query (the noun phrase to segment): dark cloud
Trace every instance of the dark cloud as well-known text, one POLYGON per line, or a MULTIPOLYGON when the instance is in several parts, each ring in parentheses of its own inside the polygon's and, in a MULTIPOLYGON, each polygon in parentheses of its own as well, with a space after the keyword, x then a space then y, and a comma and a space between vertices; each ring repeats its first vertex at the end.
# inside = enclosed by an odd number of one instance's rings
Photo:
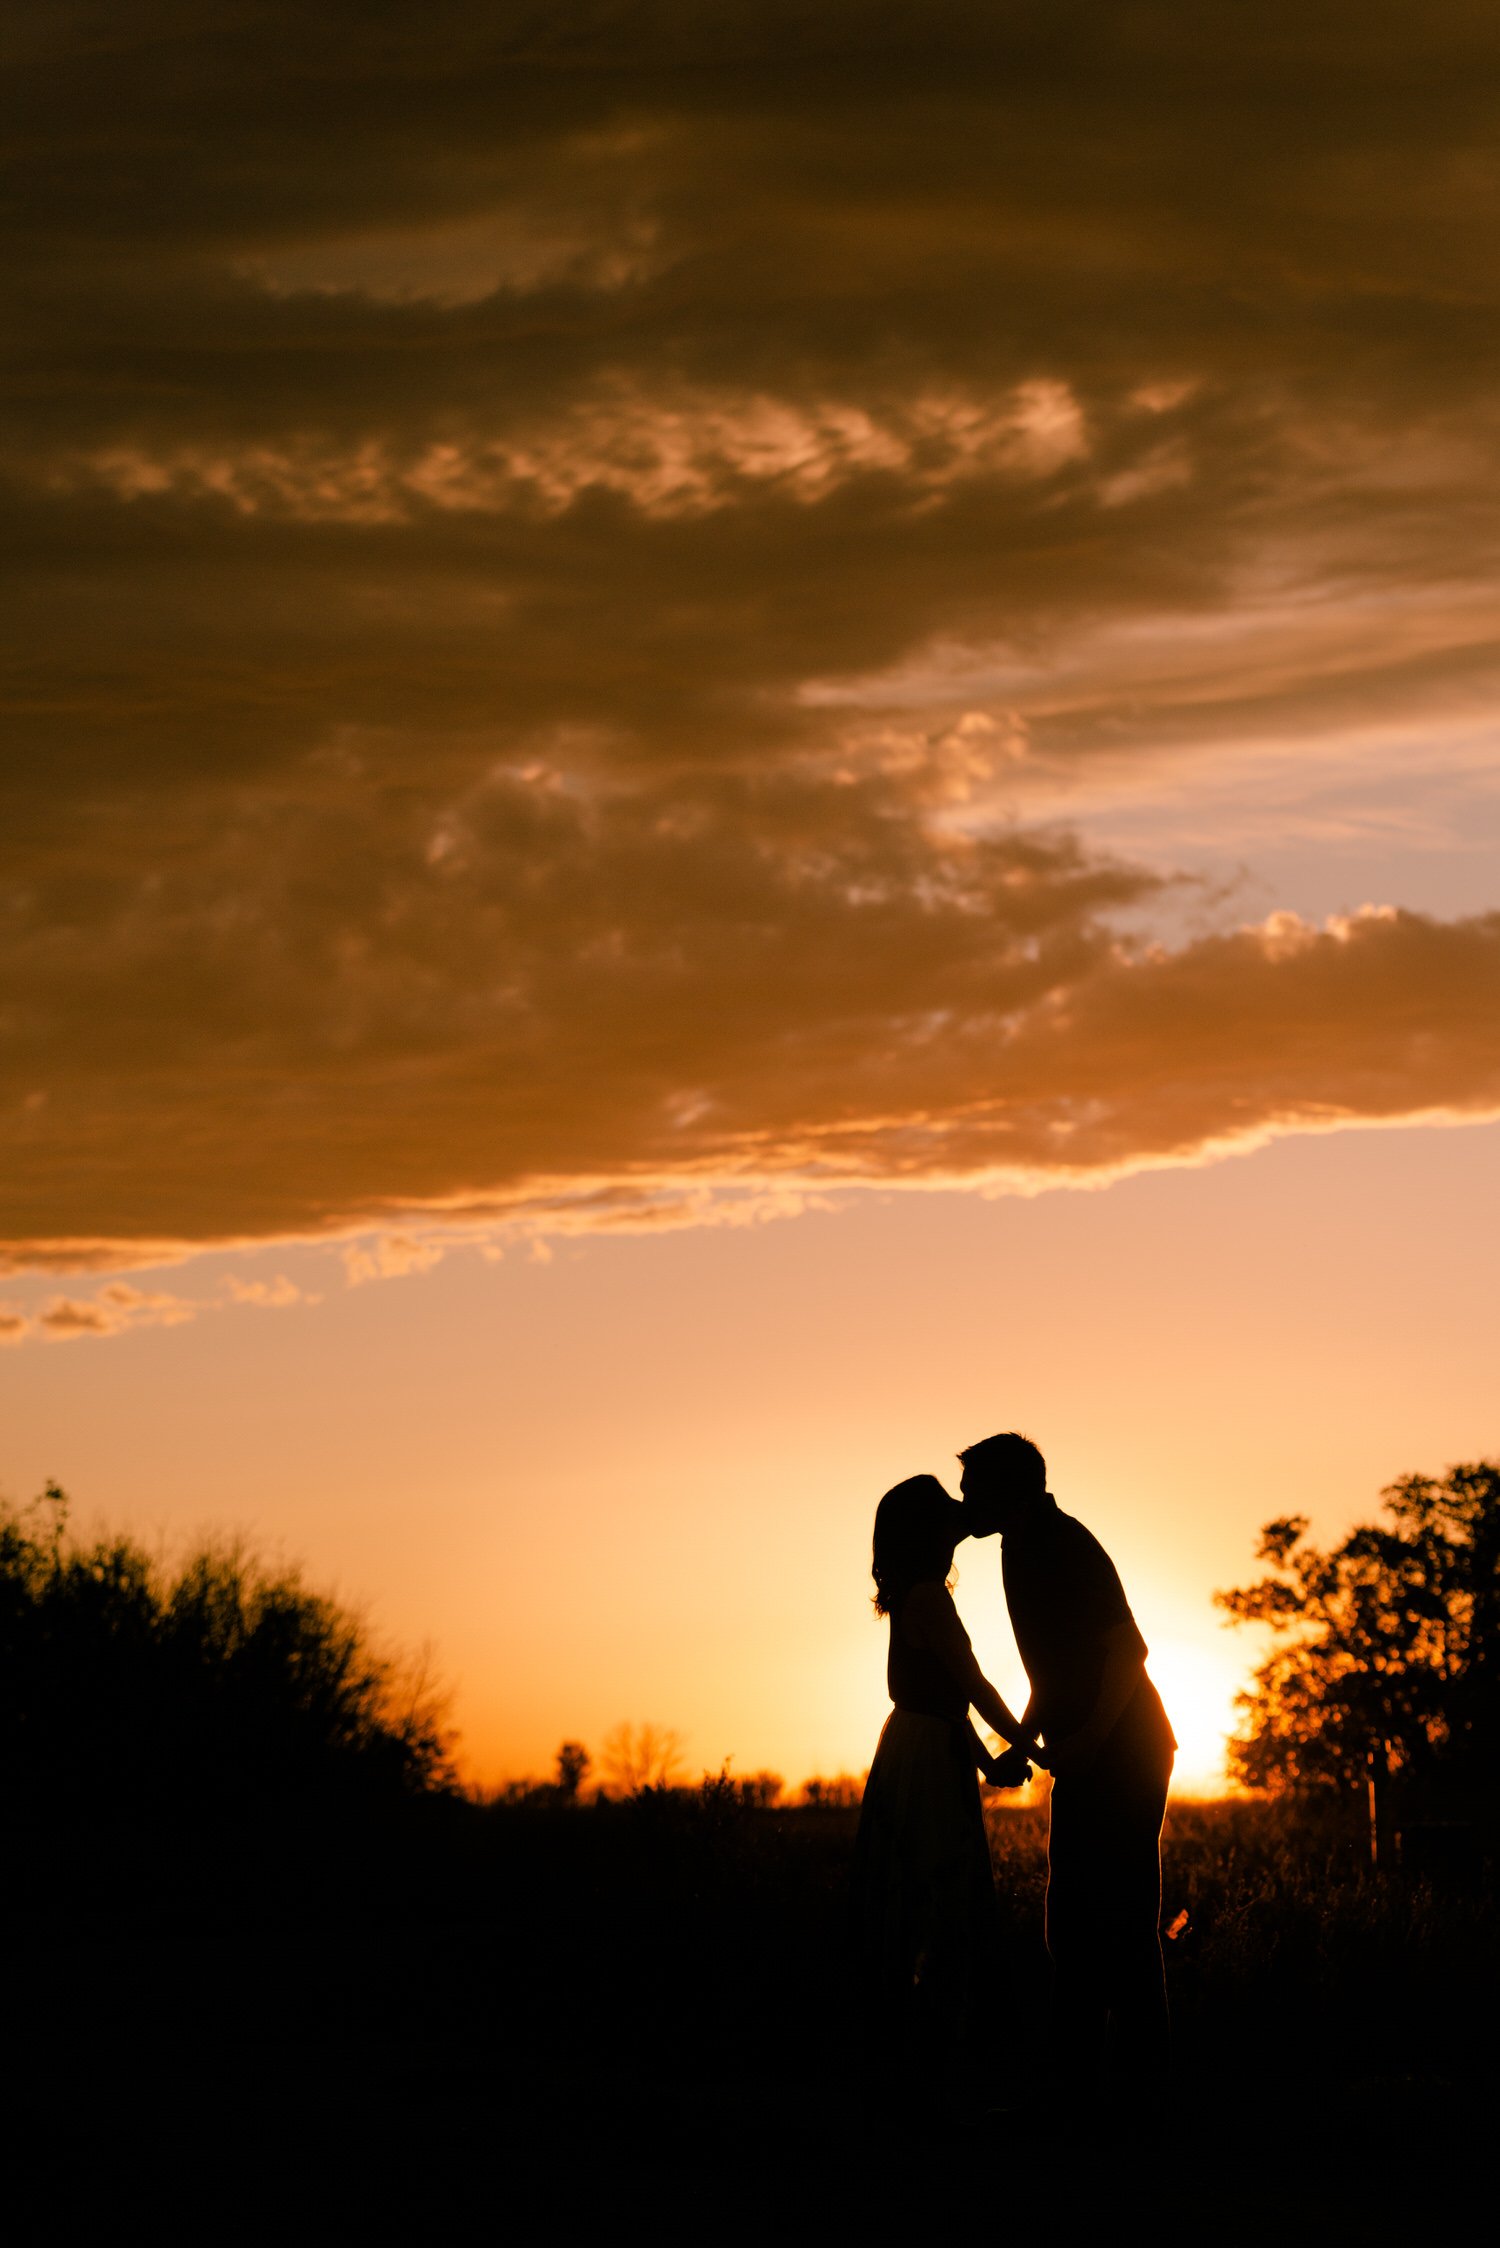
POLYGON ((315 1232, 423 1201, 525 1195, 536 1181, 636 1182, 709 1168, 872 1176, 1105 1169, 1296 1124, 1494 1105, 1491 1035, 1465 995, 1492 988, 1495 928, 1402 916, 1317 934, 1214 933, 1168 955, 1123 938, 1160 900, 1160 879, 1025 826, 1029 776, 1165 755, 1187 765, 1249 739, 1349 744, 1397 711, 1419 735, 1493 696, 1497 543, 1495 20, 1487 8, 962 7, 193 8, 152 0, 141 10, 59 7, 26 31, 1 470, 9 501, 10 740, 4 795, 4 1232, 21 1257, 106 1263, 129 1245, 315 1232))
POLYGON ((602 1173, 627 1160, 688 1161, 819 1100, 852 1117, 860 1101, 905 1102, 893 1039, 940 1057, 944 1023, 1009 1014, 1079 974, 1108 946, 1098 916, 1152 894, 1153 878, 1090 861, 1061 840, 943 841, 913 817, 906 796, 877 781, 740 780, 613 797, 584 790, 543 768, 496 772, 435 806, 407 783, 399 763, 384 778, 364 768, 326 778, 321 806, 266 800, 170 871, 59 869, 11 951, 7 1002, 17 1083, 31 1082, 6 1233, 199 1238, 309 1229, 380 1205, 557 1171, 602 1173), (718 1116, 706 1131, 674 1121, 706 1099, 718 1116))

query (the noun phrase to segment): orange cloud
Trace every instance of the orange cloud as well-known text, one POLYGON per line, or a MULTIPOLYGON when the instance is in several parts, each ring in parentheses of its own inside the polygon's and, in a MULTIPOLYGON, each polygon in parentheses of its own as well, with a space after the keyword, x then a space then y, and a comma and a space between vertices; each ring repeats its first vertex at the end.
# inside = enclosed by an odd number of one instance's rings
POLYGON ((55 1297, 34 1323, 38 1333, 55 1341, 116 1334, 138 1326, 179 1325, 197 1317, 201 1305, 166 1292, 143 1291, 127 1283, 112 1283, 90 1298, 55 1297))
MULTIPOLYGON (((1172 948, 1119 935, 1111 917, 1154 896, 1156 879, 1036 836, 982 844, 885 826, 799 829, 780 805, 773 848, 757 848, 753 822, 664 837, 635 808, 618 828, 563 801, 537 820, 526 784, 508 784, 471 815, 453 857, 397 888, 399 943, 368 943, 288 1008, 278 952, 240 987, 241 1064, 226 1083, 210 1067, 219 1021, 179 1012, 159 1064, 138 1086, 67 1036, 57 1064, 74 1130, 4 1191, 13 1257, 22 1262, 28 1217, 41 1242, 117 1228, 192 1242, 366 1230, 404 1209, 441 1224, 550 1233, 751 1217, 837 1184, 965 1179, 1055 1184, 1335 1123, 1492 1114, 1500 1101, 1500 915, 1447 923, 1382 907, 1312 925, 1289 913, 1172 948), (520 881, 530 902, 524 922, 501 904, 520 881), (151 1152, 165 1141, 180 1152, 165 1170, 151 1152)), ((428 1269, 444 1252, 444 1239, 395 1227, 344 1251, 352 1284, 428 1269)), ((115 1283, 90 1307, 63 1303, 42 1322, 54 1333, 189 1313, 115 1283)), ((234 1282, 237 1301, 291 1301, 284 1285, 234 1282)))
POLYGON ((230 1275, 223 1284, 231 1302, 266 1309, 279 1309, 321 1301, 317 1294, 306 1291, 281 1273, 271 1281, 247 1280, 230 1275))
MULTIPOLYGON (((1253 752, 1359 768, 1396 727, 1413 770, 1461 735, 1477 817, 1493 757, 1500 423, 1488 377, 1497 207, 1481 103, 1500 33, 1453 0, 1369 37, 1354 9, 1219 11, 1201 37, 1102 1, 1068 17, 847 6, 771 26, 755 8, 641 7, 565 33, 457 4, 443 28, 358 21, 362 100, 340 101, 350 45, 289 17, 264 30, 171 18, 168 73, 149 4, 107 52, 64 20, 27 65, 30 250, 10 296, 19 345, 0 466, 9 506, 16 659, 0 814, 19 869, 0 899, 0 1270, 98 1271, 279 1237, 347 1241, 353 1283, 430 1265, 441 1221, 521 1230, 746 1220, 849 1182, 1075 1181, 1326 1125, 1495 1109, 1495 914, 1402 910, 1402 776, 1384 769, 1368 824, 1393 838, 1386 918, 1248 914, 1173 875, 1193 854, 1111 852, 1083 838, 1089 792, 1176 790, 1218 847, 1266 811, 1235 761, 1253 752)), ((39 1321, 55 1337, 190 1313, 61 1296, 39 1321)), ((280 1282, 245 1282, 229 1301, 281 1304, 280 1282)))
POLYGON ((349 1286, 359 1286, 374 1281, 404 1277, 430 1269, 442 1260, 448 1244, 430 1238, 417 1240, 405 1235, 382 1235, 370 1245, 351 1244, 342 1251, 349 1286))
MULTIPOLYGON (((41 472, 46 488, 62 492, 96 486, 122 500, 222 501, 241 515, 372 525, 409 521, 424 511, 560 514, 591 493, 617 493, 646 516, 695 515, 734 505, 746 486, 767 485, 804 506, 822 500, 842 484, 876 471, 899 475, 916 496, 940 493, 968 477, 1044 478, 1088 454, 1084 413, 1065 381, 1038 378, 1017 384, 998 395, 923 392, 879 405, 748 393, 665 395, 610 383, 558 421, 500 436, 469 435, 428 442, 417 451, 371 438, 334 448, 300 437, 288 445, 184 446, 162 452, 117 444, 52 463, 41 472)), ((1104 505, 1116 505, 1188 473, 1179 450, 1170 469, 1159 447, 1137 468, 1119 473, 1100 488, 1104 505)))

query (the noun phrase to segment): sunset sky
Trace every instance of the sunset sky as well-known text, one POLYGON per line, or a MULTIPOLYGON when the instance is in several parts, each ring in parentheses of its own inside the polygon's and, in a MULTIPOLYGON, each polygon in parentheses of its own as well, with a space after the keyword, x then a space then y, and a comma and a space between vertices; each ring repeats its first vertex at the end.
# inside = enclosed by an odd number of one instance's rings
MULTIPOLYGON (((1337 1537, 1397 1474, 1497 1452, 1493 1294, 1500 1164, 1500 173, 1492 6, 853 4, 60 5, 21 27, 4 426, 8 640, 0 882, 0 1489, 22 1501, 56 1475, 79 1516, 164 1539, 242 1530, 341 1592, 450 1679, 472 1778, 542 1771, 558 1741, 649 1718, 685 1734, 689 1769, 862 1770, 884 1713, 883 1634, 868 1609, 869 1518, 882 1488, 998 1428, 1021 1427, 1122 1567, 1195 1787, 1209 1786, 1252 1644, 1220 1627, 1211 1590, 1253 1576, 1257 1526, 1294 1510, 1337 1537)), ((960 1549, 959 1608, 1002 1689, 1020 1690, 993 1547, 960 1549)))

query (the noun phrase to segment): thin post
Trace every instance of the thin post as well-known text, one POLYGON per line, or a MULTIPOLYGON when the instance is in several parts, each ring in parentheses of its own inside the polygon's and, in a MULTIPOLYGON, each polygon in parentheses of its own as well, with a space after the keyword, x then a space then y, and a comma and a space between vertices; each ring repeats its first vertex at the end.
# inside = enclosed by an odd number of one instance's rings
POLYGON ((1371 1743, 1366 1752, 1370 1864, 1378 1870, 1386 1837, 1384 1830, 1389 1810, 1387 1792, 1390 1770, 1390 1741, 1382 1739, 1371 1743))

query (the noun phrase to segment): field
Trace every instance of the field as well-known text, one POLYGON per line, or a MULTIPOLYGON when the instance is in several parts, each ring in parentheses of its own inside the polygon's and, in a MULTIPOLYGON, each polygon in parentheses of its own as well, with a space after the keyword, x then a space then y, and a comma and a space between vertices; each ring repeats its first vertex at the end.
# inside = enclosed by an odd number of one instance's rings
POLYGON ((403 2208, 441 2236, 521 2189, 579 2195, 591 2185, 686 2212, 816 2192, 899 2197, 918 2178, 1011 2203, 1171 2191, 1236 2238, 1276 2205, 1281 2236, 1456 2193, 1479 2160, 1494 2096, 1495 1914, 1488 1887, 1372 1870, 1359 1823, 1252 1802, 1172 1807, 1164 1848, 1166 1922, 1189 1918, 1167 1951, 1178 2044, 1178 2106, 1166 2147, 1116 2150, 1112 2171, 1051 2131, 1040 2086, 1048 1975, 1040 1938, 1045 1814, 1026 1809, 992 1815, 992 1849, 1006 1930, 1005 1997, 973 2081, 975 2111, 905 2132, 880 2103, 882 2056, 861 2047, 843 1940, 844 1884, 856 1813, 746 1808, 727 1782, 620 1803, 483 1805, 435 1798, 336 1822, 310 1812, 193 1832, 30 1832, 10 1856, 12 2050, 27 2059, 10 2111, 27 2162, 45 2145, 90 2151, 48 2173, 58 2213, 106 2177, 164 2207, 224 2195, 329 2194, 343 2207, 403 2208))

